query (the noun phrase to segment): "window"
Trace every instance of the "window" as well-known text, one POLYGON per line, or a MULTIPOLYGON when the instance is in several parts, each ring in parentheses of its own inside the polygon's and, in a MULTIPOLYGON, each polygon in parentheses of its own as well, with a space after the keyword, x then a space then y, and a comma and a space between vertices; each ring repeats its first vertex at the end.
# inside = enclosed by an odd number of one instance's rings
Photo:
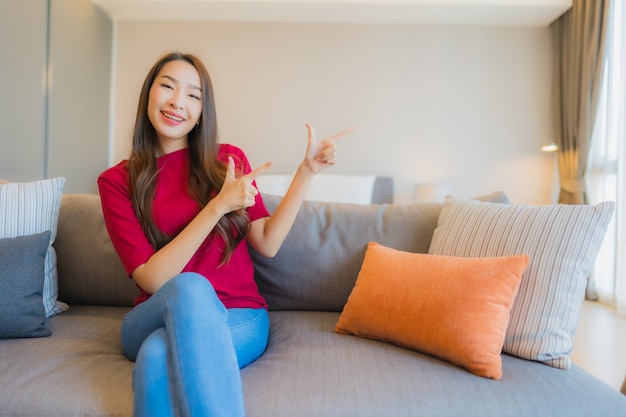
POLYGON ((597 116, 590 154, 587 177, 590 202, 595 203, 601 201, 612 200, 617 202, 616 215, 610 225, 596 263, 595 277, 596 287, 601 299, 617 303, 619 309, 626 314, 626 265, 617 254, 623 252, 626 241, 626 214, 621 214, 626 204, 626 71, 626 44, 624 36, 626 8, 621 1, 613 1, 612 6, 606 50, 605 64, 597 116))

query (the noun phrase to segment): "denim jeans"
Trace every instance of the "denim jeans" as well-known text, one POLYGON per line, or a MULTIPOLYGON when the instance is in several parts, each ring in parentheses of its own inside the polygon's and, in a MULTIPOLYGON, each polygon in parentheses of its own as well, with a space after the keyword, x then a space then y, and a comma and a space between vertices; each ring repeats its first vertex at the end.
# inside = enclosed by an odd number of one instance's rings
POLYGON ((146 301, 133 308, 124 318, 121 335, 123 349, 126 356, 136 362, 133 373, 134 403, 134 417, 186 416, 221 416, 236 417, 245 415, 240 369, 257 359, 266 348, 269 330, 269 321, 266 309, 226 309, 207 279, 195 273, 183 273, 168 282, 146 301))

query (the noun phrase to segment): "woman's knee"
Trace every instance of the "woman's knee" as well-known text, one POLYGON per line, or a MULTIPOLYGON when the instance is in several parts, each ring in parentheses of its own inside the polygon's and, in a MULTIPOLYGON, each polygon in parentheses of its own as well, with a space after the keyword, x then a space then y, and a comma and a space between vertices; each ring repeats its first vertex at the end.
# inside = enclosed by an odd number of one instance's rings
POLYGON ((174 277, 170 282, 174 286, 175 286, 181 290, 206 291, 209 287, 214 293, 214 291, 210 282, 207 278, 200 274, 193 272, 183 272, 174 277))
POLYGON ((161 328, 156 330, 147 337, 142 344, 137 355, 135 369, 137 373, 145 375, 146 374, 158 375, 167 372, 168 344, 168 337, 165 328, 161 328))
POLYGON ((203 276, 199 274, 191 272, 186 272, 180 274, 171 280, 162 288, 166 295, 168 301, 168 305, 187 310, 195 311, 199 309, 206 312, 214 309, 219 313, 225 315, 227 311, 219 299, 211 283, 203 276))
POLYGON ((209 300, 218 300, 215 290, 207 278, 194 272, 183 272, 170 280, 164 287, 163 289, 168 292, 169 298, 176 296, 188 303, 195 302, 201 302, 205 303, 209 300))

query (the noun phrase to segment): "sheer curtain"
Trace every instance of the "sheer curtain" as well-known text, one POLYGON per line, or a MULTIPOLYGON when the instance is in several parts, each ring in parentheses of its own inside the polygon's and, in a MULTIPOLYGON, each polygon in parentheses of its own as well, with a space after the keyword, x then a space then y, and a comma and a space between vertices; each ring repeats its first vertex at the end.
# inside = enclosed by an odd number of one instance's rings
POLYGON ((596 262, 595 283, 600 299, 616 305, 620 314, 626 314, 626 261, 623 256, 626 252, 626 38, 626 8, 623 1, 617 0, 611 2, 604 70, 601 87, 598 111, 589 158, 587 181, 591 203, 607 200, 617 201, 615 218, 609 228, 596 262))

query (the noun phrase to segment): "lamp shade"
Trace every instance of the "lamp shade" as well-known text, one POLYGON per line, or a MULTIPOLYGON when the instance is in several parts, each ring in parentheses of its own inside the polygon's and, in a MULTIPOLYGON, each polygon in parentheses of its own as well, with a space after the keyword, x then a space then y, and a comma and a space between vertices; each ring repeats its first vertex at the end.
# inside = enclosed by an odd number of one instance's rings
POLYGON ((414 195, 413 199, 414 203, 425 203, 444 202, 446 196, 450 194, 450 187, 448 184, 440 183, 419 183, 415 185, 414 191, 414 195))

